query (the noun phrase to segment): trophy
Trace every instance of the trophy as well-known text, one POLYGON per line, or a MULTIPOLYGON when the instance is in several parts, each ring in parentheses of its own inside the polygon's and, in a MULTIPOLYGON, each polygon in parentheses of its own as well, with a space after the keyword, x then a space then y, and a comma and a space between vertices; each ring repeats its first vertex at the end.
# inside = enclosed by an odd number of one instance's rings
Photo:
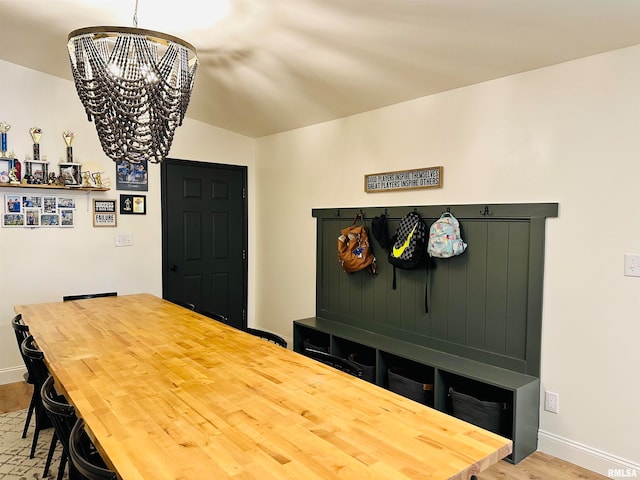
POLYGON ((96 173, 91 173, 91 176, 96 188, 103 188, 103 185, 101 176, 101 172, 94 172, 96 173))
POLYGON ((39 161, 40 159, 39 141, 42 133, 42 129, 37 127, 32 127, 29 131, 33 141, 33 161, 39 161))
POLYGON ((63 134, 63 138, 67 146, 67 162, 69 163, 73 163, 73 158, 72 143, 75 135, 74 132, 70 131, 64 131, 63 134))
POLYGON ((7 150, 7 133, 10 129, 11 127, 12 126, 7 123, 3 121, 4 122, 0 122, 1 145, 1 154, 0 152, 1 157, 6 158, 7 150))

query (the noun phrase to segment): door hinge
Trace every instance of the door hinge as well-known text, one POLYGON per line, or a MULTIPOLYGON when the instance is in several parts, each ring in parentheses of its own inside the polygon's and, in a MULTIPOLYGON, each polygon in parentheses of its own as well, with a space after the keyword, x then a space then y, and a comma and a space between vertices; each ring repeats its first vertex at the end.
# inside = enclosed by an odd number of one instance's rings
POLYGON ((242 199, 246 199, 246 189, 247 188, 243 187, 242 192, 242 199))
POLYGON ((246 311, 247 310, 243 309, 242 312, 243 323, 246 322, 247 318, 246 311))
POLYGON ((242 254, 242 259, 245 260, 246 260, 246 251, 247 250, 243 249, 242 254))

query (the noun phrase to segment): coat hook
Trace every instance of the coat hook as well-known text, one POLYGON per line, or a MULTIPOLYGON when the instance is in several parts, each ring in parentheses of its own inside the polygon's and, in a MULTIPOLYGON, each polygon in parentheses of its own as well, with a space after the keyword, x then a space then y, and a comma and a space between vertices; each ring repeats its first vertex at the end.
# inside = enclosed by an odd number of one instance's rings
POLYGON ((449 207, 446 208, 446 213, 451 213, 451 208, 449 207))
POLYGON ((385 208, 384 211, 384 216, 388 216, 388 208, 385 208))
POLYGON ((485 205, 483 211, 480 211, 480 214, 486 216, 491 216, 492 214, 492 213, 487 205, 485 205))
POLYGON ((339 208, 336 212, 336 216, 339 217, 340 216, 340 212, 339 208))

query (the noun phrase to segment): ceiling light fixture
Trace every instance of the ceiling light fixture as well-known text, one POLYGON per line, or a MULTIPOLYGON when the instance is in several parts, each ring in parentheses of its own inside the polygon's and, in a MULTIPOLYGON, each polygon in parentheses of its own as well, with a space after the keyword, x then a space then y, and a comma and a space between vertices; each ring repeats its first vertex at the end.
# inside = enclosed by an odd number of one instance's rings
POLYGON ((162 161, 169 152, 176 128, 181 125, 189 103, 197 66, 197 52, 192 45, 174 36, 154 31, 137 28, 137 0, 133 20, 134 28, 109 26, 89 27, 72 31, 67 39, 70 62, 77 91, 90 121, 94 121, 103 150, 112 160, 128 160, 135 163, 144 160, 154 163, 162 161))

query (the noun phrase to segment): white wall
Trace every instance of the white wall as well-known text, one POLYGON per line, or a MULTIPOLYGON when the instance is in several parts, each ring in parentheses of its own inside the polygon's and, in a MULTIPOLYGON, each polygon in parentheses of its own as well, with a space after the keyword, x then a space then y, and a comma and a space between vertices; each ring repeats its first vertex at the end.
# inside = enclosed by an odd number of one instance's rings
MULTIPOLYGON (((0 228, 0 318, 6 319, 0 325, 0 384, 21 380, 24 369, 9 320, 14 314, 13 305, 20 304, 60 301, 63 294, 85 293, 114 290, 122 294, 146 292, 162 296, 160 186, 160 165, 149 165, 149 187, 147 195, 147 214, 143 216, 118 215, 116 228, 93 228, 90 214, 92 198, 118 199, 122 191, 115 188, 115 164, 102 152, 93 123, 88 122, 76 93, 73 83, 0 60, 0 120, 12 125, 8 135, 8 151, 13 151, 24 166, 25 155, 32 155, 32 142, 28 128, 39 127, 43 130, 40 147, 41 157, 46 155, 55 171, 60 157, 66 158, 66 147, 62 137, 63 130, 75 131, 74 161, 98 163, 112 183, 110 191, 102 193, 71 192, 77 199, 76 224, 74 228, 0 228), (116 248, 113 243, 115 234, 132 234, 134 239, 134 246, 116 248)), ((249 190, 254 189, 254 174, 255 140, 195 121, 187 119, 177 130, 169 157, 248 166, 249 190)), ((4 188, 0 188, 0 198, 4 203, 4 195, 24 192, 34 195, 43 193, 39 190, 4 188)), ((250 282, 249 319, 253 319, 254 305, 252 294, 254 287, 250 282)), ((253 199, 249 198, 250 223, 253 215, 253 199)), ((254 278, 252 261, 249 266, 250 278, 254 278)), ((249 239, 251 249, 254 242, 252 234, 249 239)), ((54 190, 46 193, 68 193, 54 190)))
MULTIPOLYGON (((636 439, 640 426, 640 415, 635 407, 640 391, 638 379, 640 326, 636 312, 640 310, 640 278, 623 277, 623 253, 640 253, 640 213, 635 196, 640 170, 640 50, 638 46, 408 102, 351 117, 260 139, 256 141, 190 120, 177 131, 170 157, 249 165, 249 322, 290 337, 292 320, 315 315, 315 221, 311 216, 311 208, 355 206, 518 202, 560 202, 559 218, 548 220, 543 321, 542 388, 560 393, 560 415, 541 412, 540 448, 545 451, 606 474, 612 467, 640 468, 636 439), (363 174, 436 165, 444 165, 444 189, 364 194, 363 174)), ((159 167, 151 166, 146 217, 118 217, 118 228, 92 228, 85 194, 81 194, 75 229, 0 229, 0 278, 3 283, 0 299, 0 361, 0 384, 19 379, 22 369, 9 321, 15 304, 59 300, 64 293, 116 290, 123 294, 143 291, 161 295, 161 264, 159 167), (113 235, 127 232, 134 236, 134 247, 114 248, 113 235)), ((72 83, 0 61, 0 120, 12 124, 8 143, 21 160, 31 151, 30 126, 43 128, 41 151, 54 164, 64 153, 61 131, 75 130, 74 154, 79 161, 96 161, 112 172, 113 164, 101 152, 93 124, 87 122, 72 83)), ((117 198, 121 192, 113 190, 87 197, 117 198)))
POLYGON ((621 50, 411 101, 347 118, 259 139, 257 143, 257 237, 263 239, 257 246, 257 322, 290 336, 292 321, 315 314, 315 221, 311 216, 311 208, 432 204, 559 202, 559 217, 547 221, 541 387, 560 394, 560 414, 541 411, 540 449, 605 474, 609 468, 634 468, 640 477, 640 454, 636 444, 640 426, 639 399, 640 278, 623 277, 623 253, 640 253, 640 210, 637 197, 640 172, 640 46, 621 50), (444 165, 443 189, 366 194, 363 190, 363 174, 444 165))

